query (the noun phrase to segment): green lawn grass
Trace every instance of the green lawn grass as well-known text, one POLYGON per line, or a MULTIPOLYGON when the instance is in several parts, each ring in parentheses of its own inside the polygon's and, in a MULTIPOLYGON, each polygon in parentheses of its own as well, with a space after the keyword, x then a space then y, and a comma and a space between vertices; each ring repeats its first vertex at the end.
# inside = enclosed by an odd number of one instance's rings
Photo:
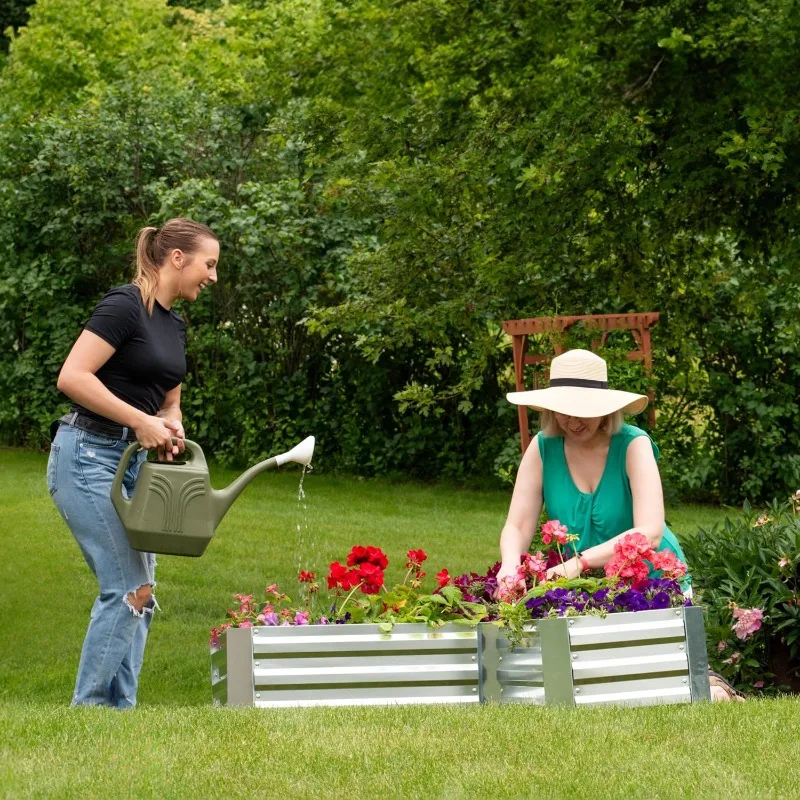
MULTIPOLYGON (((800 782, 800 761, 795 757, 800 703, 792 699, 712 706, 557 710, 526 707, 423 707, 236 711, 210 708, 208 628, 223 619, 234 592, 260 593, 267 582, 278 581, 291 590, 298 563, 320 571, 356 543, 380 545, 390 557, 389 577, 399 577, 406 549, 421 547, 429 553, 429 571, 481 569, 493 561, 510 493, 465 491, 450 487, 390 484, 310 473, 305 479, 306 503, 297 502, 298 470, 262 475, 234 505, 202 559, 159 558, 157 595, 161 607, 152 628, 136 712, 67 708, 95 584, 70 534, 47 495, 44 455, 0 449, 0 536, 3 542, 2 577, 5 623, 0 630, 0 744, 0 791, 4 796, 97 797, 312 797, 462 797, 479 793, 502 797, 591 795, 645 797, 791 796, 800 782)), ((719 509, 680 506, 667 512, 673 529, 682 537, 723 517, 719 509)), ((225 486, 234 473, 214 469, 213 484, 225 486)))

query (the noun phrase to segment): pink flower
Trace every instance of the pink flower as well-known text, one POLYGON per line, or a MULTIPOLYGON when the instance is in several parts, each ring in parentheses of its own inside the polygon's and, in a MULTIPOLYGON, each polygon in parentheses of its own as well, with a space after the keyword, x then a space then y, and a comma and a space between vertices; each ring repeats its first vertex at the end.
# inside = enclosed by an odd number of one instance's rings
POLYGON ((327 618, 328 617, 322 616, 319 621, 318 624, 323 625, 327 625, 330 623, 329 622, 327 618))
POLYGON ((651 560, 653 556, 653 551, 652 546, 648 539, 640 532, 634 532, 623 537, 615 546, 615 551, 619 550, 619 552, 625 559, 632 560, 642 558, 651 560))
POLYGON ((248 620, 245 620, 239 624, 240 629, 241 628, 250 628, 254 627, 253 622, 248 620))
POLYGON ((779 567, 781 569, 789 565, 789 560, 787 557, 783 557, 778 561, 779 567))
POLYGON ((517 576, 509 576, 502 577, 498 584, 497 593, 498 600, 508 603, 513 603, 522 598, 526 591, 525 583, 517 576))
POLYGON ((726 641, 720 641, 717 646, 717 649, 719 653, 721 653, 726 649, 728 645, 726 641))
POLYGON ((521 556, 521 563, 517 570, 517 579, 524 581, 531 579, 541 582, 546 579, 547 565, 547 560, 540 550, 535 554, 525 554, 521 556))
POLYGON ((261 620, 265 626, 275 626, 279 624, 279 618, 278 614, 273 611, 269 611, 259 616, 259 620, 261 620), (263 620, 261 619, 263 616, 263 620))
MULTIPOLYGON (((650 570, 646 562, 654 560, 656 556, 648 539, 641 532, 634 532, 624 536, 615 544, 613 556, 605 565, 605 572, 607 577, 617 577, 629 580, 636 589, 647 580, 650 570)), ((676 569, 681 562, 674 558, 674 563, 668 560, 666 563, 676 569)))
POLYGON ((305 611, 301 611, 296 613, 294 621, 295 625, 309 625, 309 612, 305 611))
POLYGON ((549 520, 541 525, 541 534, 543 543, 548 546, 554 538, 560 545, 564 545, 567 541, 568 530, 566 526, 560 524, 559 520, 549 520))
POLYGON ((251 595, 235 594, 234 598, 240 602, 240 607, 238 611, 238 615, 246 615, 255 609, 254 608, 252 602, 255 596, 251 595))
POLYGON ((763 611, 757 608, 747 609, 737 607, 732 610, 733 617, 737 620, 732 627, 734 632, 738 638, 745 640, 760 629, 762 625, 763 615, 763 611))
POLYGON ((764 687, 764 681, 760 680, 758 681, 757 681, 753 684, 754 688, 760 689, 764 687))
POLYGON ((729 659, 725 659, 723 663, 734 665, 738 664, 741 659, 741 652, 734 652, 729 659))
POLYGON ((661 551, 654 553, 651 559, 654 569, 661 571, 664 578, 676 580, 686 574, 687 570, 686 564, 681 561, 670 551, 665 549, 661 551))

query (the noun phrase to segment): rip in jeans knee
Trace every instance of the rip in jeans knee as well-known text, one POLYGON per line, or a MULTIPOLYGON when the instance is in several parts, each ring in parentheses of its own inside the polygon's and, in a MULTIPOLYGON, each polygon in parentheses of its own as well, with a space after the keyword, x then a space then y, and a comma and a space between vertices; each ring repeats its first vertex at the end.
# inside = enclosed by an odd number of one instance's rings
POLYGON ((133 615, 140 618, 147 614, 153 614, 155 610, 159 607, 152 593, 153 584, 145 584, 123 596, 123 601, 133 615))

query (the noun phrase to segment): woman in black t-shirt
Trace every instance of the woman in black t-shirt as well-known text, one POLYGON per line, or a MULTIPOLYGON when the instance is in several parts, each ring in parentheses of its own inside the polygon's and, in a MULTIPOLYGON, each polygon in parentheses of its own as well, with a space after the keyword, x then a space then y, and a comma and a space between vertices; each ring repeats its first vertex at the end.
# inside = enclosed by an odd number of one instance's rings
POLYGON ((155 555, 133 550, 111 501, 110 488, 120 457, 130 441, 137 439, 143 449, 126 470, 123 486, 130 496, 147 449, 156 449, 160 459, 171 460, 182 451, 184 434, 180 407, 181 383, 186 374, 184 321, 171 309, 177 299, 195 300, 206 285, 216 282, 220 246, 214 233, 206 226, 188 219, 172 219, 159 228, 147 227, 139 231, 134 282, 111 290, 103 297, 67 357, 58 379, 58 388, 74 401, 70 413, 61 419, 52 443, 47 472, 48 488, 60 513, 67 523, 100 587, 84 642, 72 705, 103 705, 126 709, 134 705, 147 634, 156 602, 153 596, 155 555))

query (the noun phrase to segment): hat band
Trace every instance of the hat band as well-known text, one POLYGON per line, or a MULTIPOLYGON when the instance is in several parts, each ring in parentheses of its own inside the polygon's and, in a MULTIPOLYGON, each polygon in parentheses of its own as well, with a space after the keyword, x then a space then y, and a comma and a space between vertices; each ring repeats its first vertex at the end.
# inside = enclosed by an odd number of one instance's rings
POLYGON ((569 386, 585 388, 602 389, 608 389, 608 382, 604 381, 572 378, 556 378, 549 381, 550 387, 569 386))

